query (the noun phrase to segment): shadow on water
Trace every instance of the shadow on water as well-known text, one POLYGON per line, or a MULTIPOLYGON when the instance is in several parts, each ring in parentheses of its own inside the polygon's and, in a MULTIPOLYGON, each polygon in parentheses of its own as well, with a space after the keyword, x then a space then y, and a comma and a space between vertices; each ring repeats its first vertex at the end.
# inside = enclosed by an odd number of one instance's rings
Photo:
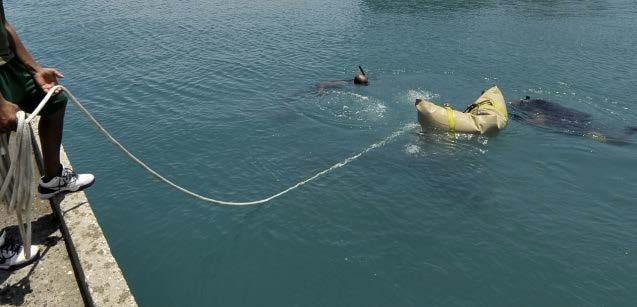
POLYGON ((626 126, 622 129, 611 127, 599 121, 594 120, 593 115, 578 110, 566 107, 556 103, 541 99, 530 99, 526 99, 513 101, 509 106, 511 118, 515 120, 531 126, 537 127, 550 132, 558 133, 573 136, 578 136, 585 137, 598 142, 618 146, 635 144, 632 138, 637 132, 637 127, 631 126, 626 126))
POLYGON ((599 0, 577 1, 571 0, 523 0, 519 1, 516 1, 516 11, 525 11, 533 15, 546 16, 571 16, 575 15, 580 16, 585 15, 589 16, 598 14, 601 12, 609 10, 611 6, 618 5, 617 2, 613 5, 609 1, 599 0))
POLYGON ((463 12, 495 7, 509 7, 519 12, 526 12, 536 15, 552 16, 573 15, 580 15, 584 14, 589 15, 598 14, 613 7, 625 5, 627 7, 631 4, 627 1, 623 4, 621 2, 612 3, 602 0, 577 1, 571 0, 523 0, 512 3, 507 1, 495 0, 465 1, 467 0, 402 0, 394 1, 366 0, 362 2, 370 9, 379 12, 420 15, 424 12, 444 13, 445 12, 463 12))
POLYGON ((498 1, 492 0, 469 1, 463 0, 401 0, 393 1, 371 0, 365 0, 364 2, 367 7, 374 11, 391 13, 410 14, 421 15, 423 11, 440 12, 466 11, 479 9, 496 5, 498 1))

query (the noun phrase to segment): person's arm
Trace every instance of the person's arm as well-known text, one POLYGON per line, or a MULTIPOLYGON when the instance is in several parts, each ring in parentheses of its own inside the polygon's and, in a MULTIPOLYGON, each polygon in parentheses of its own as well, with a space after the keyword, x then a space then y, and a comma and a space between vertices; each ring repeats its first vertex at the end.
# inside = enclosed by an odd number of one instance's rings
POLYGON ((18 106, 9 101, 5 99, 0 91, 0 133, 5 133, 16 130, 17 126, 17 118, 16 114, 19 110, 18 106))
MULTIPOLYGON (((16 56, 26 67, 33 75, 35 81, 46 93, 53 87, 58 84, 57 78, 61 78, 65 77, 58 71, 52 68, 44 68, 38 64, 28 51, 22 42, 13 26, 5 19, 5 29, 7 33, 10 46, 16 56)), ((58 89, 55 94, 60 93, 58 89)))
MULTIPOLYGON (((19 109, 18 106, 9 101, 5 99, 4 95, 0 91, 0 133, 4 134, 13 130, 16 130, 17 126, 17 113, 19 109)), ((6 21, 4 14, 4 10, 2 1, 0 0, 0 18, 6 21)))
POLYGON ((34 74, 42 68, 35 60, 30 54, 22 42, 17 34, 15 29, 9 22, 5 20, 5 29, 8 35, 10 47, 15 54, 31 73, 34 74))

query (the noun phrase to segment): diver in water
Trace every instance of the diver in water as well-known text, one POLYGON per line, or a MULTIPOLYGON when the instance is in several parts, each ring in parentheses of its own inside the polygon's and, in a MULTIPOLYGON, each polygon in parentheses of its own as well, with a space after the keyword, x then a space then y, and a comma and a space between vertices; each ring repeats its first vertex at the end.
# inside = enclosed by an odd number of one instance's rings
POLYGON ((616 145, 626 145, 632 143, 628 140, 632 135, 637 134, 637 127, 627 127, 622 131, 614 131, 607 129, 600 129, 594 123, 590 114, 577 110, 565 107, 558 104, 541 99, 532 99, 528 96, 524 99, 511 102, 511 112, 512 118, 530 125, 547 129, 552 131, 569 135, 584 136, 599 142, 616 145))
POLYGON ((368 77, 360 65, 359 67, 360 73, 356 74, 354 78, 350 80, 340 80, 324 82, 317 85, 316 88, 317 92, 321 93, 326 90, 336 88, 340 88, 347 85, 352 83, 356 85, 360 85, 367 86, 369 83, 368 77))

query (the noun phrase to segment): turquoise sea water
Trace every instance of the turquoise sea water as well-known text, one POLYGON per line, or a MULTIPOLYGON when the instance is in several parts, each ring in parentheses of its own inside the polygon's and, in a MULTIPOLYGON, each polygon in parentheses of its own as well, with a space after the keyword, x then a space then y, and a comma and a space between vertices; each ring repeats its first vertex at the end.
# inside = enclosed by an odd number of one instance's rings
MULTIPOLYGON (((67 77, 64 82, 118 139, 160 172, 199 193, 230 200, 251 200, 275 193, 369 146, 416 120, 413 99, 420 97, 449 102, 459 109, 473 101, 483 88, 497 82, 508 102, 529 95, 583 110, 609 130, 637 124, 637 5, 633 0, 453 1, 398 0, 256 1, 77 1, 4 1, 8 17, 41 63, 58 67, 67 77), (370 87, 345 87, 317 96, 315 83, 352 77, 361 64, 372 78, 370 87)), ((73 108, 69 108, 64 145, 78 172, 95 172, 98 182, 87 193, 116 257, 139 304, 149 306, 634 306, 637 296, 637 145, 613 146, 542 130, 514 121, 495 138, 420 134, 416 127, 389 144, 320 179, 261 207, 215 207, 178 193, 147 174, 117 151, 73 108)))

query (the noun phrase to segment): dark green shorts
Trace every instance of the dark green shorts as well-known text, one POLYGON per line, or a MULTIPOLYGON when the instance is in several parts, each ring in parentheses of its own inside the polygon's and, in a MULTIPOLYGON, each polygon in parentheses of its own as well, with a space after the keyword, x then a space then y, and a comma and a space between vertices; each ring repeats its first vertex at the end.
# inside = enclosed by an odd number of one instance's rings
MULTIPOLYGON (((30 113, 34 110, 46 94, 35 82, 33 77, 23 64, 18 59, 14 58, 4 65, 0 66, 0 90, 5 99, 18 105, 21 110, 30 113)), ((46 115, 51 114, 66 106, 67 98, 62 92, 52 98, 39 114, 46 115)))

